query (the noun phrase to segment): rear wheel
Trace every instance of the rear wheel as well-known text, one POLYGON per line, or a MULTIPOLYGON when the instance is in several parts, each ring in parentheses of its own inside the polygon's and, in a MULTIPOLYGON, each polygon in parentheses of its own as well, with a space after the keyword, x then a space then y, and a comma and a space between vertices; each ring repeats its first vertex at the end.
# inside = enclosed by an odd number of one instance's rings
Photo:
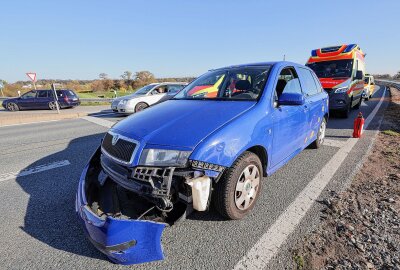
MULTIPOLYGON (((54 101, 52 101, 48 103, 48 106, 50 110, 56 110, 57 108, 56 102, 54 101)), ((60 106, 58 103, 59 108, 60 110, 60 106)))
POLYGON ((135 107, 135 112, 138 112, 143 110, 149 107, 149 106, 148 104, 143 102, 139 102, 135 107))
POLYGON ((326 128, 326 120, 324 117, 323 120, 321 122, 319 130, 317 136, 316 140, 311 144, 311 147, 315 149, 317 149, 321 147, 325 138, 326 128))
POLYGON ((224 174, 217 184, 213 194, 213 202, 218 212, 225 217, 229 219, 242 219, 249 212, 253 209, 261 191, 262 169, 262 165, 258 156, 251 152, 244 152, 224 174))
POLYGON ((19 111, 19 107, 16 103, 10 102, 8 102, 6 108, 7 106, 7 110, 12 111, 19 111))

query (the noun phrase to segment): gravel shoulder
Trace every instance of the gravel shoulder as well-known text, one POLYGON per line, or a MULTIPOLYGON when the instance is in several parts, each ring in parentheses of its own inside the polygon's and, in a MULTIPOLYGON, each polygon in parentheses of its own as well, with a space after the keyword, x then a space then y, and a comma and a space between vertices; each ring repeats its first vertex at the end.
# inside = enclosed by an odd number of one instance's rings
POLYGON ((293 269, 400 269, 400 135, 400 91, 391 87, 391 103, 387 109, 379 132, 372 150, 359 172, 355 177, 349 189, 340 193, 331 192, 330 197, 322 202, 325 206, 320 215, 320 225, 308 235, 304 239, 294 250, 293 263, 293 269))

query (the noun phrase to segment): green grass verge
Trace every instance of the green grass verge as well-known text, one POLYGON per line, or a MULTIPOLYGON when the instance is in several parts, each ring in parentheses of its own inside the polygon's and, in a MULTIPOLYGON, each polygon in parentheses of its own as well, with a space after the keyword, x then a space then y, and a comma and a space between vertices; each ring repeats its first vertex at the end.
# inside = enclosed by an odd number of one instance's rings
POLYGON ((111 105, 111 103, 109 102, 81 102, 81 104, 79 105, 84 106, 94 106, 107 105, 111 105))
MULTIPOLYGON (((101 97, 108 98, 113 98, 115 97, 113 92, 79 92, 76 94, 80 97, 78 98, 97 98, 101 97)), ((117 92, 117 96, 119 97, 127 95, 132 94, 132 92, 117 92)))
POLYGON ((381 132, 384 133, 382 134, 393 136, 400 136, 400 133, 399 133, 395 131, 390 130, 386 130, 381 132))

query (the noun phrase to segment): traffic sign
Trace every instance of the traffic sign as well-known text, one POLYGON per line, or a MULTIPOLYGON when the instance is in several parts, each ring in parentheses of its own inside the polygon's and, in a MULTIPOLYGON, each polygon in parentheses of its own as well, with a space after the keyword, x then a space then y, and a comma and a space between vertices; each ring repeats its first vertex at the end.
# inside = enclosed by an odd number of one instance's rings
POLYGON ((29 72, 25 74, 33 81, 31 82, 36 82, 36 73, 32 72, 29 72))

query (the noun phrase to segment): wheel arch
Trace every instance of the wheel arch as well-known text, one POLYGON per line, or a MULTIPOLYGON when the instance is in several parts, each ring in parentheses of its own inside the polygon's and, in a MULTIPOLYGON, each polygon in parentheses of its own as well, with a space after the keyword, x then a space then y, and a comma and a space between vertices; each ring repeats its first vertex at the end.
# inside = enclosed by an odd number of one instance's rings
MULTIPOLYGON (((266 149, 262 146, 260 145, 256 145, 244 150, 246 151, 254 153, 256 155, 260 158, 263 168, 262 167, 263 173, 263 177, 265 177, 267 176, 267 172, 268 156, 266 149)), ((242 152, 241 154, 243 154, 242 152)))

